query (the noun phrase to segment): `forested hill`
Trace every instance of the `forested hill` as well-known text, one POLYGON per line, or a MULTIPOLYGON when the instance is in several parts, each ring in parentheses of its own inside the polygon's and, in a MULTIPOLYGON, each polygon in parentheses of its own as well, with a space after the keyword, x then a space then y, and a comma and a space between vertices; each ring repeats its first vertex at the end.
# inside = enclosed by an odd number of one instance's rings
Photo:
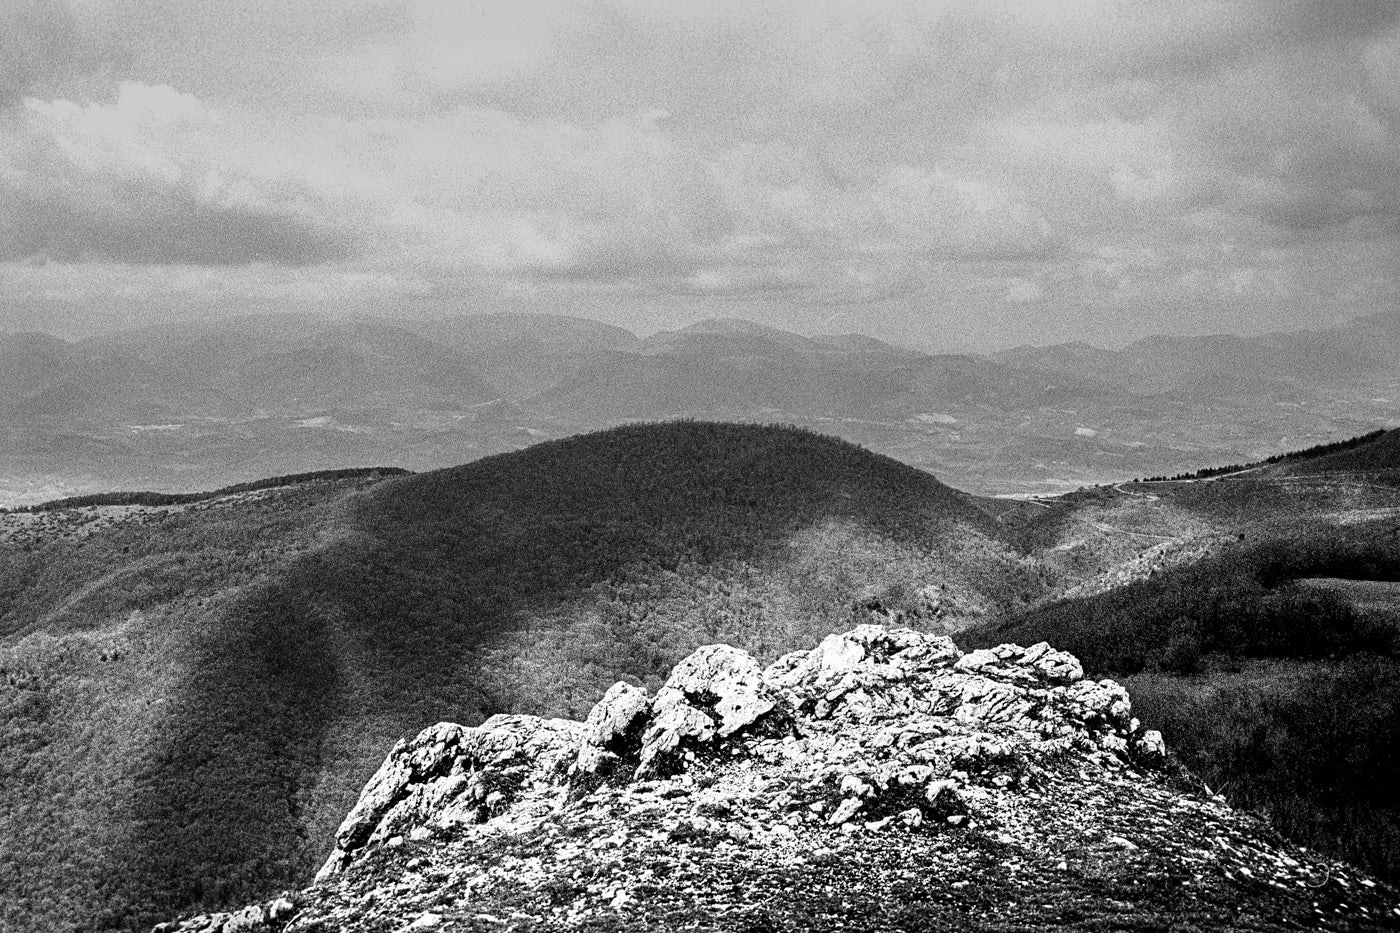
POLYGON ((1234 474, 1259 473, 1270 476, 1285 475, 1324 475, 1330 473, 1361 472, 1388 474, 1400 469, 1400 429, 1377 429, 1351 437, 1274 455, 1253 463, 1237 463, 1212 466, 1168 476, 1149 477, 1142 482, 1171 482, 1217 478, 1234 474))
POLYGON ((436 472, 383 479, 365 476, 269 488, 196 503, 106 505, 0 516, 0 884, 7 890, 0 930, 135 929, 174 914, 246 901, 306 881, 362 784, 395 739, 441 719, 472 723, 500 711, 580 715, 618 678, 655 686, 666 670, 700 644, 725 641, 768 658, 836 630, 872 607, 949 629, 1041 592, 1019 555, 1001 543, 979 502, 914 469, 846 443, 797 429, 684 422, 616 428, 436 472))
POLYGON ((1282 459, 1283 472, 1294 473, 1358 472, 1389 473, 1400 470, 1400 430, 1375 431, 1346 441, 1320 447, 1282 459))

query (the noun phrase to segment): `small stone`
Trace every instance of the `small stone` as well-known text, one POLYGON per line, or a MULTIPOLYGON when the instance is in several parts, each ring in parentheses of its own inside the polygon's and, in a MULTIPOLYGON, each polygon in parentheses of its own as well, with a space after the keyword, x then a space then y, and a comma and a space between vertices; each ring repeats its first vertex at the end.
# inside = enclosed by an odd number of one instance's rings
POLYGON ((835 810, 827 819, 827 823, 832 826, 843 824, 850 820, 861 807, 862 803, 861 799, 856 797, 849 797, 842 800, 835 810))
POLYGON ((274 921, 282 921, 291 917, 296 911, 296 906, 290 898, 284 895, 270 902, 267 908, 268 918, 274 921))
POLYGON ((1156 764, 1162 762, 1166 756, 1166 750, 1164 741, 1160 732, 1156 730, 1147 730, 1138 735, 1132 744, 1132 750, 1138 760, 1146 764, 1156 764))
POLYGON ((946 792, 952 793, 957 786, 956 782, 950 779, 941 779, 931 782, 928 786, 925 792, 925 798, 929 803, 933 803, 946 792))
POLYGON ((843 794, 853 794, 857 796, 866 797, 870 796, 874 793, 874 789, 868 784, 854 775, 847 775, 841 780, 840 791, 843 794))

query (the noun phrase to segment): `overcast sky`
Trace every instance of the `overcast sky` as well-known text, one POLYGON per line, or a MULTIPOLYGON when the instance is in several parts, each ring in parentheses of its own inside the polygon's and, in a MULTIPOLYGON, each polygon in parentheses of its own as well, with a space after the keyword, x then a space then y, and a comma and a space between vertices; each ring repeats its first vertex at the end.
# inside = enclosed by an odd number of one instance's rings
POLYGON ((0 327, 124 314, 226 313, 234 308, 365 307, 398 314, 462 310, 544 310, 591 315, 647 331, 710 316, 742 316, 804 331, 863 332, 938 347, 984 347, 1075 339, 1112 346, 1142 333, 1289 330, 1397 308, 1400 266, 1400 5, 1388 0, 1252 0, 968 3, 793 0, 569 2, 430 0, 0 0, 0 327))

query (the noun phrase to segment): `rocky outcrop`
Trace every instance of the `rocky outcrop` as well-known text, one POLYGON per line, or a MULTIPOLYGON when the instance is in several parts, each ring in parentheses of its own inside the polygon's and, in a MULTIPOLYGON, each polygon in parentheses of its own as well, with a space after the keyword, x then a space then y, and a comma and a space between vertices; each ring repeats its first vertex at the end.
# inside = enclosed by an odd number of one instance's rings
POLYGON ((573 721, 498 714, 474 729, 451 723, 438 723, 410 741, 399 741, 363 791, 358 802, 336 832, 336 847, 318 874, 318 880, 342 870, 361 850, 383 844, 396 844, 407 838, 423 838, 431 825, 442 829, 458 822, 479 823, 506 811, 525 792, 550 788, 577 754, 584 727, 573 721))
POLYGON ((961 653, 949 638, 865 624, 764 667, 728 645, 703 647, 679 664, 655 696, 627 683, 611 687, 583 723, 499 715, 475 728, 441 723, 394 748, 341 828, 317 885, 299 896, 294 916, 265 923, 269 930, 530 929, 943 929, 1005 921, 1011 927, 1153 928, 1180 919, 1195 929, 1272 929, 1377 921, 1396 916, 1393 892, 1276 842, 1254 822, 1174 778, 1160 735, 1134 720, 1128 694, 1113 681, 1085 679, 1078 660, 1045 644, 961 653))

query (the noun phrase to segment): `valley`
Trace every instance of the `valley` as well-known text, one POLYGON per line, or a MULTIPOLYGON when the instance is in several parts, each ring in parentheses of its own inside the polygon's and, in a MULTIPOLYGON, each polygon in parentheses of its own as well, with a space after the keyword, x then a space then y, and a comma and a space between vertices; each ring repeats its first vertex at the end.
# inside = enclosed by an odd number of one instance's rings
POLYGON ((374 464, 426 471, 621 423, 689 417, 801 425, 859 443, 980 494, 1046 493, 1263 457, 1400 423, 1400 330, 1387 318, 1364 318, 1337 330, 1246 338, 1160 338, 1112 352, 1074 345, 1026 348, 985 356, 924 354, 856 335, 807 337, 738 320, 714 320, 646 337, 582 318, 546 315, 475 315, 426 321, 282 314, 150 327, 74 342, 38 334, 0 334, 0 507, 113 489, 197 490, 275 475, 374 464), (1333 369, 1300 362, 1314 357, 1332 360, 1333 369))

